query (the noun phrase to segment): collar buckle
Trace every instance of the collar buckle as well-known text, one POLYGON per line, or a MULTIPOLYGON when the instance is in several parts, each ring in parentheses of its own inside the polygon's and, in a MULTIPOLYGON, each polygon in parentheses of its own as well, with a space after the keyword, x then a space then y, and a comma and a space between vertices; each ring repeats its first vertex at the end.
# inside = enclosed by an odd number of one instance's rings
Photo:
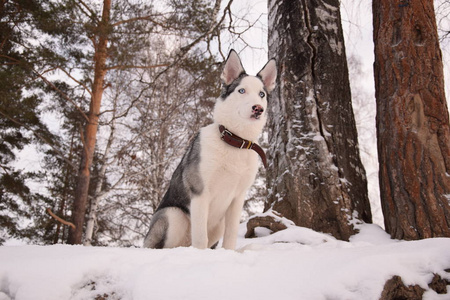
POLYGON ((233 135, 228 129, 224 129, 221 133, 221 139, 224 140, 225 134, 230 135, 228 136, 233 136, 233 135))

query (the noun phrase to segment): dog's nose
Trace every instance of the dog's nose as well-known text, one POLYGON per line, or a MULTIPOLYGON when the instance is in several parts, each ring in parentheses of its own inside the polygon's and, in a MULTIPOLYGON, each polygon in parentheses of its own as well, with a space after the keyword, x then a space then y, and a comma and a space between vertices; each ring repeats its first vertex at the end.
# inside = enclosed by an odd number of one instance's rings
POLYGON ((257 115, 261 115, 264 111, 264 108, 260 105, 256 105, 252 106, 253 113, 257 115))

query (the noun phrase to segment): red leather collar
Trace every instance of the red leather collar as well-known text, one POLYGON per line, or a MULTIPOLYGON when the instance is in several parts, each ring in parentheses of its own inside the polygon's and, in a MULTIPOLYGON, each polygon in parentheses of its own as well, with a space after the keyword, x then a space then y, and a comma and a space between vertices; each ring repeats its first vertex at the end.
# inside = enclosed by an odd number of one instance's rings
POLYGON ((219 125, 219 130, 221 135, 221 139, 231 146, 242 149, 249 149, 253 150, 258 153, 258 154, 261 158, 265 168, 267 168, 267 161, 266 156, 264 151, 259 145, 248 140, 246 140, 234 134, 228 130, 225 126, 221 125, 219 125))

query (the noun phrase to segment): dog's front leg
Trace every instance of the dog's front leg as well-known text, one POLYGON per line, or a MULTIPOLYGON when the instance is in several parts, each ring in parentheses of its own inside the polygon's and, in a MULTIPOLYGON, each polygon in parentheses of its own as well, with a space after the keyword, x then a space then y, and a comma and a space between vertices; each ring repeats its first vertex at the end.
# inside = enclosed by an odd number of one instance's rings
POLYGON ((226 213, 225 218, 225 231, 223 241, 223 248, 227 249, 234 250, 236 245, 237 236, 242 209, 243 207, 245 194, 241 196, 234 199, 231 204, 226 213))
POLYGON ((191 230, 192 246, 199 249, 206 249, 208 245, 208 237, 207 222, 209 210, 209 203, 205 197, 196 197, 191 200, 190 215, 191 213, 191 230))

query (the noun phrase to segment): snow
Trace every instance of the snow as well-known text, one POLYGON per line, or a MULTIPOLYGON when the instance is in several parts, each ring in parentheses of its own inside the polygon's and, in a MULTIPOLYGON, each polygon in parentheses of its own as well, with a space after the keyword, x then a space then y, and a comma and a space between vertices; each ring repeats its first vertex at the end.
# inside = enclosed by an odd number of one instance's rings
MULTIPOLYGON (((108 299, 319 299, 379 299, 384 283, 394 275, 400 275, 406 285, 418 284, 426 290, 434 272, 450 280, 450 274, 443 270, 450 268, 450 238, 438 238, 415 241, 403 241, 393 240, 377 225, 361 225, 359 233, 346 242, 337 240, 331 236, 287 223, 288 229, 272 234, 266 229, 255 230, 262 236, 254 239, 244 239, 245 223, 241 225, 237 251, 222 250, 200 250, 192 248, 182 248, 158 250, 135 248, 105 248, 61 245, 47 246, 0 246, 0 300, 94 299, 98 296, 108 295, 108 299)), ((450 295, 439 295, 428 289, 423 299, 450 299, 450 295)))

